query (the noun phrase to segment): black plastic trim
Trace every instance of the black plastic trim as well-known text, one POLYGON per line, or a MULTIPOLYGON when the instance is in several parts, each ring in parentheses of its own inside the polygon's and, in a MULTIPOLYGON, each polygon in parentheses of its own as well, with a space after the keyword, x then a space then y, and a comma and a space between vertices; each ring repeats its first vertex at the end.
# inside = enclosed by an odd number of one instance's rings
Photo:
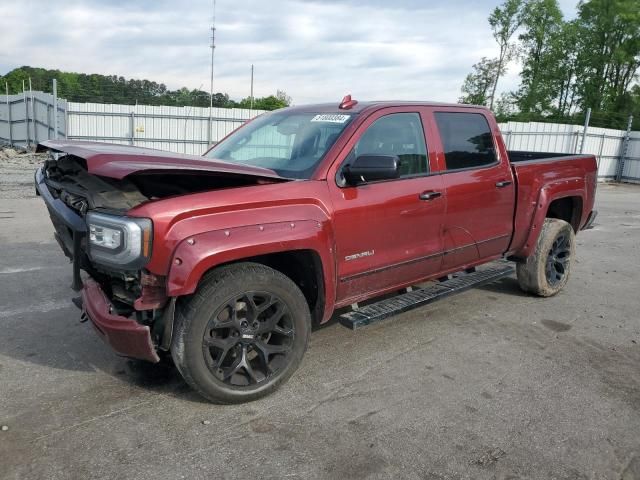
POLYGON ((475 287, 490 283, 513 273, 513 267, 503 265, 467 273, 463 273, 451 279, 380 301, 343 314, 339 318, 339 322, 344 326, 353 330, 378 322, 400 313, 429 304, 457 293, 460 293, 475 287))
POLYGON ((82 290, 82 281, 80 275, 83 260, 82 243, 82 239, 86 234, 86 224, 83 218, 80 216, 60 199, 54 198, 46 184, 46 180, 43 171, 43 167, 39 167, 35 173, 35 184, 37 192, 43 199, 51 216, 61 221, 71 232, 71 252, 63 237, 62 239, 56 230, 55 238, 60 244, 65 254, 70 257, 73 263, 73 276, 71 288, 76 291, 82 290))

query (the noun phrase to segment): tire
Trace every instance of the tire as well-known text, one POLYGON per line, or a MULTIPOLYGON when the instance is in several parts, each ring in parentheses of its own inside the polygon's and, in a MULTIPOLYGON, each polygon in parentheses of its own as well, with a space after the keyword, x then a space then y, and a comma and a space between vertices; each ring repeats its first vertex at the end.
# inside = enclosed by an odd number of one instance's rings
POLYGON ((256 400, 274 391, 296 371, 308 346, 311 329, 311 319, 308 305, 303 294, 293 281, 281 273, 263 265, 252 263, 239 263, 216 269, 204 277, 196 293, 179 305, 171 348, 171 353, 177 368, 189 385, 206 399, 215 403, 241 403, 256 400))
POLYGON ((539 236, 534 253, 523 263, 519 263, 516 268, 519 285, 523 291, 543 297, 549 297, 555 295, 564 288, 569 278, 575 257, 575 234, 570 224, 563 220, 549 218, 545 220, 539 236))

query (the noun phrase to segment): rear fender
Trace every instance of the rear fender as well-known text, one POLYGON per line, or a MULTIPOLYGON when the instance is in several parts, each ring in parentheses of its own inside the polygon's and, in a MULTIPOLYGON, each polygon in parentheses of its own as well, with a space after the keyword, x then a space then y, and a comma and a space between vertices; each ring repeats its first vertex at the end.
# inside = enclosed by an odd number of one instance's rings
MULTIPOLYGON (((578 197, 582 199, 582 204, 585 205, 586 191, 585 181, 584 178, 576 177, 547 184, 541 188, 538 197, 533 213, 528 235, 521 249, 513 253, 514 257, 525 258, 531 255, 535 248, 550 205, 554 201, 562 198, 573 197, 578 197)), ((581 226, 586 220, 584 210, 579 222, 581 226)))
POLYGON ((321 260, 325 291, 324 319, 332 313, 335 301, 335 268, 333 256, 332 236, 328 230, 328 225, 312 220, 303 220, 246 226, 208 232, 189 237, 179 243, 174 252, 167 280, 167 294, 172 297, 194 293, 203 275, 209 270, 220 265, 257 256, 296 250, 314 250, 321 260))

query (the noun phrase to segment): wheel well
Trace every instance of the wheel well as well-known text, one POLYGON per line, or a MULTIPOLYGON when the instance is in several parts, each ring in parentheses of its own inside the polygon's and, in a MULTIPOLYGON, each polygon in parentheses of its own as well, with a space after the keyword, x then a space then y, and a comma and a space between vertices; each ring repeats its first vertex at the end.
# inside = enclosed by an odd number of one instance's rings
POLYGON ((575 232, 578 231, 582 213, 582 199, 579 197, 566 197, 552 201, 547 210, 546 218, 554 218, 564 220, 571 224, 575 232))
POLYGON ((316 323, 321 322, 324 311, 325 289, 321 259, 317 253, 311 250, 296 250, 244 258, 225 264, 214 267, 218 268, 224 265, 243 262, 252 262, 264 265, 279 271, 288 277, 301 289, 308 303, 312 319, 316 323))

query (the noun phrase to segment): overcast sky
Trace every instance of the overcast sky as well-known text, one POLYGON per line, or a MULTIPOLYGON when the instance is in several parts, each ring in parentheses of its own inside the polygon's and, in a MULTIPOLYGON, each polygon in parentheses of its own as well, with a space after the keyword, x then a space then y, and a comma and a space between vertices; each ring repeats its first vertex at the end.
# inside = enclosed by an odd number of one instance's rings
MULTIPOLYGON (((498 53, 487 23, 488 13, 501 2, 497 0, 365 0, 321 1, 299 0, 217 0, 215 67, 214 91, 226 92, 236 100, 249 95, 250 65, 255 64, 255 96, 264 96, 284 89, 296 104, 338 100, 349 91, 357 99, 414 99, 454 101, 460 96, 461 83, 473 64, 483 56, 494 56, 498 53)), ((130 78, 145 78, 164 83, 171 89, 182 87, 209 89, 211 0, 115 0, 109 1, 23 0, 17 3, 0 0, 0 75, 20 65, 26 65, 88 73, 115 74, 130 78)), ((512 67, 500 90, 517 87, 517 66, 512 67)), ((576 0, 559 0, 565 16, 574 17, 576 0)))

